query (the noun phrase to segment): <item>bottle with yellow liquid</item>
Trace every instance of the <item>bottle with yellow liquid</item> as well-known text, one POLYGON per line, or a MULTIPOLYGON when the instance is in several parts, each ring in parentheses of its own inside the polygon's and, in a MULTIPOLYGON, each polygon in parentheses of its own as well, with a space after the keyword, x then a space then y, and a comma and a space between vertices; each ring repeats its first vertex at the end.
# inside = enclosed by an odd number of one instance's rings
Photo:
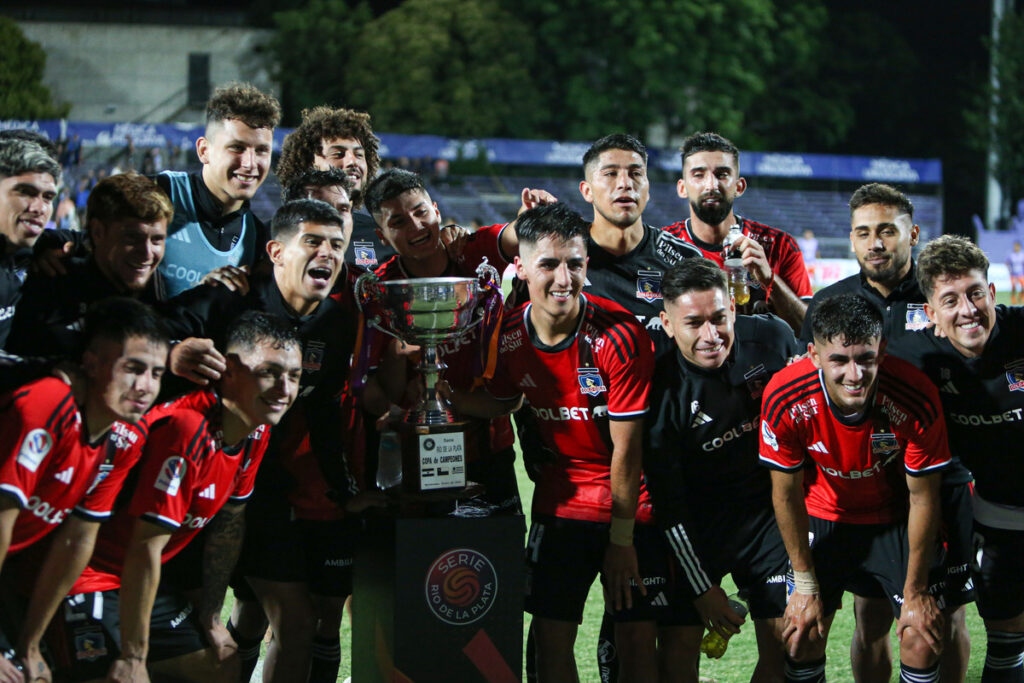
MULTIPOLYGON (((725 654, 728 644, 729 639, 712 630, 705 635, 700 646, 700 651, 710 658, 716 659, 720 658, 725 654)), ((738 594, 733 594, 728 597, 729 606, 741 617, 746 618, 748 611, 746 604, 742 601, 738 594)))
POLYGON ((723 269, 727 272, 730 291, 736 305, 741 306, 748 303, 750 299, 750 291, 747 278, 747 269, 743 264, 740 251, 733 246, 742 236, 742 229, 738 224, 734 224, 730 228, 723 242, 723 269))

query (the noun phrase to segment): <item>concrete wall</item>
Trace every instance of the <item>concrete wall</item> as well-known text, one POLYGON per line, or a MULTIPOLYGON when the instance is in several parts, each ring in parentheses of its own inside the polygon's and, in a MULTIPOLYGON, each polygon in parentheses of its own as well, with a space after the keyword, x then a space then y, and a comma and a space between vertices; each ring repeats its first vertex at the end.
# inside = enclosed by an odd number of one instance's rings
POLYGON ((272 85, 259 50, 269 39, 272 31, 253 28, 19 21, 19 25, 28 38, 41 44, 47 54, 45 81, 57 100, 72 103, 70 118, 89 121, 202 121, 202 112, 186 109, 189 53, 209 53, 211 87, 233 80, 247 81, 276 94, 278 89, 272 85))

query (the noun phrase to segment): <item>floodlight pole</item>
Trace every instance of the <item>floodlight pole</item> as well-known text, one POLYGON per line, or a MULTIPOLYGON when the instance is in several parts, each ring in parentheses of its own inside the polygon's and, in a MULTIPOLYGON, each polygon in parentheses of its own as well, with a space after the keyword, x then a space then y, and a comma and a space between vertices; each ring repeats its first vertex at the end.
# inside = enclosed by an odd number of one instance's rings
POLYGON ((985 227, 990 230, 996 229, 1000 224, 1000 220, 1004 215, 1004 201, 1002 188, 997 173, 999 156, 996 126, 998 119, 997 109, 999 100, 999 79, 997 67, 997 55, 999 51, 999 29, 1009 0, 992 0, 992 17, 990 61, 990 81, 992 94, 989 104, 989 120, 990 126, 989 147, 986 170, 986 198, 985 227))

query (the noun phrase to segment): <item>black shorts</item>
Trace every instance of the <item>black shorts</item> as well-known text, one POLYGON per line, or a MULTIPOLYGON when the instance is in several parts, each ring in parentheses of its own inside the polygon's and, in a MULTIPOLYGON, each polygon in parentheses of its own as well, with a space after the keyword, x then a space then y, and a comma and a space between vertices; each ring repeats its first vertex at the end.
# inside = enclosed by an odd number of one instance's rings
MULTIPOLYGON (((345 519, 327 521, 253 516, 247 517, 246 532, 236 574, 269 581, 307 583, 311 593, 331 597, 346 597, 352 593, 352 568, 356 541, 361 529, 360 521, 345 519)), ((243 589, 242 599, 250 597, 243 589)), ((236 590, 241 588, 236 580, 236 590)))
MULTIPOLYGON (((876 581, 890 602, 895 616, 899 615, 902 602, 909 555, 906 524, 851 524, 826 520, 809 516, 812 555, 826 614, 830 614, 840 607, 842 595, 848 585, 876 581)), ((928 592, 936 598, 939 609, 945 609, 944 588, 944 557, 937 543, 933 565, 928 578, 929 583, 928 592)))
MULTIPOLYGON (((527 587, 524 610, 536 617, 581 623, 586 600, 595 578, 600 574, 608 542, 609 524, 546 516, 534 516, 527 543, 527 587)), ((656 620, 667 613, 670 563, 669 550, 659 529, 654 526, 637 524, 634 529, 634 544, 636 548, 640 573, 647 591, 644 597, 635 585, 632 592, 633 608, 613 612, 613 619, 622 622, 656 620)))
MULTIPOLYGON (((714 516, 693 524, 694 530, 690 538, 692 545, 704 571, 713 584, 720 584, 723 577, 730 573, 741 595, 748 603, 752 619, 769 619, 783 616, 787 600, 786 581, 789 559, 772 510, 769 505, 761 509, 739 508, 723 508, 715 510, 714 516)), ((673 560, 675 577, 670 619, 666 623, 673 625, 696 626, 703 625, 693 602, 696 596, 677 558, 673 560)))
MULTIPOLYGON (((48 636, 58 672, 68 681, 85 681, 105 677, 112 663, 120 654, 120 598, 118 589, 103 592, 79 594, 65 598, 48 636)), ((208 643, 197 620, 192 604, 179 592, 160 587, 157 593, 150 621, 148 662, 165 660, 206 649, 208 643)))
MULTIPOLYGON (((975 601, 975 592, 970 569, 974 556, 972 488, 969 483, 944 485, 940 489, 940 499, 942 514, 942 524, 940 528, 940 536, 945 552, 943 587, 942 592, 945 603, 945 609, 952 610, 975 601)), ((845 589, 861 597, 882 599, 887 597, 878 582, 860 574, 847 584, 845 589)))
POLYGON ((976 551, 972 565, 972 575, 975 588, 978 612, 983 619, 1002 620, 1013 618, 1024 612, 1024 531, 997 529, 974 522, 974 539, 976 551))

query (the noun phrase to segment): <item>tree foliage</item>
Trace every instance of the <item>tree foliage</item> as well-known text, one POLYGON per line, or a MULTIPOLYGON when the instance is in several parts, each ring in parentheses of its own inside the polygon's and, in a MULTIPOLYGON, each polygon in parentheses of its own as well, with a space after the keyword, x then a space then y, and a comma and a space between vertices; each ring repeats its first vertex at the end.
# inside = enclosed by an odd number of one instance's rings
POLYGON ((999 28, 999 42, 991 49, 997 76, 998 85, 993 93, 995 97, 995 121, 991 129, 998 156, 996 174, 1008 203, 1013 198, 1024 198, 1024 43, 1020 40, 1024 32, 1024 16, 1017 12, 1010 11, 1004 15, 999 28))
POLYGON ((0 15, 0 119, 48 119, 65 117, 70 110, 70 105, 65 103, 55 103, 50 90, 42 83, 47 55, 39 44, 28 39, 17 24, 11 19, 0 15))

